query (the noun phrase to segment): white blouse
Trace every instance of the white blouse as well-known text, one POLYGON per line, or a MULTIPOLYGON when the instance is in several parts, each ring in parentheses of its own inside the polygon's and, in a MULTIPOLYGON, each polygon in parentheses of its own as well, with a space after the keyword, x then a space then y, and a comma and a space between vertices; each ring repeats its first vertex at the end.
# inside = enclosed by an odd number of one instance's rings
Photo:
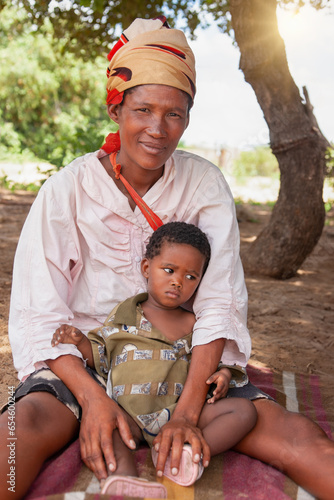
MULTIPOLYGON (((100 150, 79 158, 48 179, 39 191, 22 230, 15 257, 9 324, 9 335, 15 364, 20 380, 43 365, 43 361, 65 354, 81 355, 74 345, 61 344, 51 348, 51 339, 54 332, 62 323, 73 324, 85 333, 101 325, 117 302, 146 290, 146 282, 140 272, 140 264, 152 230, 137 206, 133 212, 127 200, 98 160, 107 153, 100 150)), ((163 175, 144 196, 145 201, 165 223, 171 221, 183 221, 195 224, 207 234, 211 245, 212 255, 209 266, 200 285, 194 304, 194 310, 197 319, 193 336, 193 346, 208 343, 219 338, 227 338, 222 359, 223 364, 245 366, 250 356, 251 344, 247 326, 247 294, 239 252, 239 235, 234 202, 229 188, 219 169, 209 162, 188 152, 176 151, 166 164, 163 175)))

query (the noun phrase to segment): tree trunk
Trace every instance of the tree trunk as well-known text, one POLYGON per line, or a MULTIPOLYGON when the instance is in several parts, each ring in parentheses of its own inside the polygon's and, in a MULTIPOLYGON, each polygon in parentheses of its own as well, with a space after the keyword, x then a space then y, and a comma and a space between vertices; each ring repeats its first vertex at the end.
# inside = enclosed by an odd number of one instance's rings
POLYGON ((287 62, 284 43, 278 32, 276 10, 277 4, 276 0, 230 0, 230 10, 235 37, 241 53, 240 68, 243 72, 246 80, 252 87, 262 110, 270 131, 270 145, 278 161, 281 175, 281 181, 279 195, 269 223, 252 244, 243 259, 246 272, 266 275, 282 279, 292 277, 315 246, 322 232, 325 216, 322 194, 325 170, 325 151, 329 144, 320 131, 307 95, 304 88, 304 103, 290 74, 287 62))

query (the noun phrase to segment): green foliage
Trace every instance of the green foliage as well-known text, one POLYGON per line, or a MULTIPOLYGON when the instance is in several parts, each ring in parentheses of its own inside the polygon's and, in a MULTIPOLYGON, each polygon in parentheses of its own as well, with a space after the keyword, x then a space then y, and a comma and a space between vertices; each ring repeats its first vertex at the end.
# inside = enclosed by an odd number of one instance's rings
POLYGON ((333 202, 330 201, 326 201, 324 205, 326 213, 330 212, 331 208, 332 210, 333 202))
POLYGON ((279 178, 279 166, 276 158, 272 153, 269 147, 257 147, 249 151, 242 151, 234 161, 232 169, 232 174, 239 179, 246 179, 250 177, 260 176, 274 178, 279 178))
MULTIPOLYGON (((151 18, 162 13, 166 15, 170 24, 186 28, 192 34, 198 25, 204 26, 213 18, 224 32, 231 33, 229 0, 156 0, 153 4, 136 0, 129 2, 110 2, 106 0, 11 0, 0 0, 0 54, 2 63, 0 69, 0 153, 2 157, 26 153, 60 166, 67 163, 76 156, 100 147, 105 135, 115 128, 107 116, 105 106, 105 70, 107 63, 105 57, 95 57, 97 53, 106 54, 123 27, 127 27, 136 17, 151 18)), ((280 3, 289 3, 301 8, 306 0, 280 0, 280 3)), ((316 7, 326 6, 329 0, 307 0, 316 7)))
POLYGON ((11 180, 6 175, 2 177, 0 177, 0 187, 9 190, 13 192, 20 190, 28 191, 33 192, 38 192, 43 182, 25 184, 23 183, 18 183, 11 180))
POLYGON ((65 50, 66 41, 55 39, 52 24, 46 19, 36 32, 36 25, 28 21, 25 11, 8 8, 1 11, 0 32, 0 55, 2 63, 0 69, 0 116, 1 138, 0 153, 15 154, 27 150, 37 157, 60 167, 80 155, 99 148, 106 134, 116 128, 108 117, 105 104, 105 70, 108 62, 101 57, 92 62, 86 61, 65 50))
POLYGON ((329 5, 331 0, 278 0, 279 4, 282 6, 288 5, 292 5, 297 11, 301 8, 308 4, 310 5, 317 10, 319 10, 325 8, 329 5))
POLYGON ((332 146, 327 149, 325 157, 326 159, 326 174, 330 179, 334 186, 334 146, 332 146))
MULTIPOLYGON (((162 14, 166 16, 171 27, 177 25, 192 37, 198 25, 204 28, 214 21, 223 32, 233 36, 230 12, 230 0, 157 0, 150 2, 143 0, 113 1, 103 0, 0 0, 0 10, 6 6, 17 6, 28 14, 29 18, 38 29, 43 26, 46 19, 52 24, 56 39, 61 40, 66 49, 88 60, 94 58, 98 54, 106 55, 109 51, 113 41, 117 39, 121 31, 130 25, 135 18, 154 18, 162 14)), ((277 0, 281 6, 291 6, 298 10, 306 4, 310 4, 317 9, 325 8, 331 0, 277 0)))

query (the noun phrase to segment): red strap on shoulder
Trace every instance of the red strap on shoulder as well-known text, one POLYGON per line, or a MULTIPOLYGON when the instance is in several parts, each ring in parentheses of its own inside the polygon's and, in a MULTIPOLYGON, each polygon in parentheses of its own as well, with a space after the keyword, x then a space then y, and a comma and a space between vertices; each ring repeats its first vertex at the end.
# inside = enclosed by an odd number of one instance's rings
POLYGON ((109 157, 115 173, 116 177, 120 179, 132 198, 139 208, 143 214, 154 231, 159 227, 163 225, 163 223, 161 220, 145 202, 129 183, 123 176, 120 172, 120 165, 117 165, 116 158, 117 152, 113 152, 109 157))

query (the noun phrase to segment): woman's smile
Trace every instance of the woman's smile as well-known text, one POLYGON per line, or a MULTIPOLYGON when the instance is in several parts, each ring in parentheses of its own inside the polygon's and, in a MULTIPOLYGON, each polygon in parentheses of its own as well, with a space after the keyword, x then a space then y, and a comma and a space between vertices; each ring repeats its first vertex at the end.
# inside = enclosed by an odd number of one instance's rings
POLYGON ((146 150, 148 154, 157 155, 163 154, 166 148, 160 144, 156 142, 151 142, 143 140, 144 141, 139 141, 139 144, 146 150))

